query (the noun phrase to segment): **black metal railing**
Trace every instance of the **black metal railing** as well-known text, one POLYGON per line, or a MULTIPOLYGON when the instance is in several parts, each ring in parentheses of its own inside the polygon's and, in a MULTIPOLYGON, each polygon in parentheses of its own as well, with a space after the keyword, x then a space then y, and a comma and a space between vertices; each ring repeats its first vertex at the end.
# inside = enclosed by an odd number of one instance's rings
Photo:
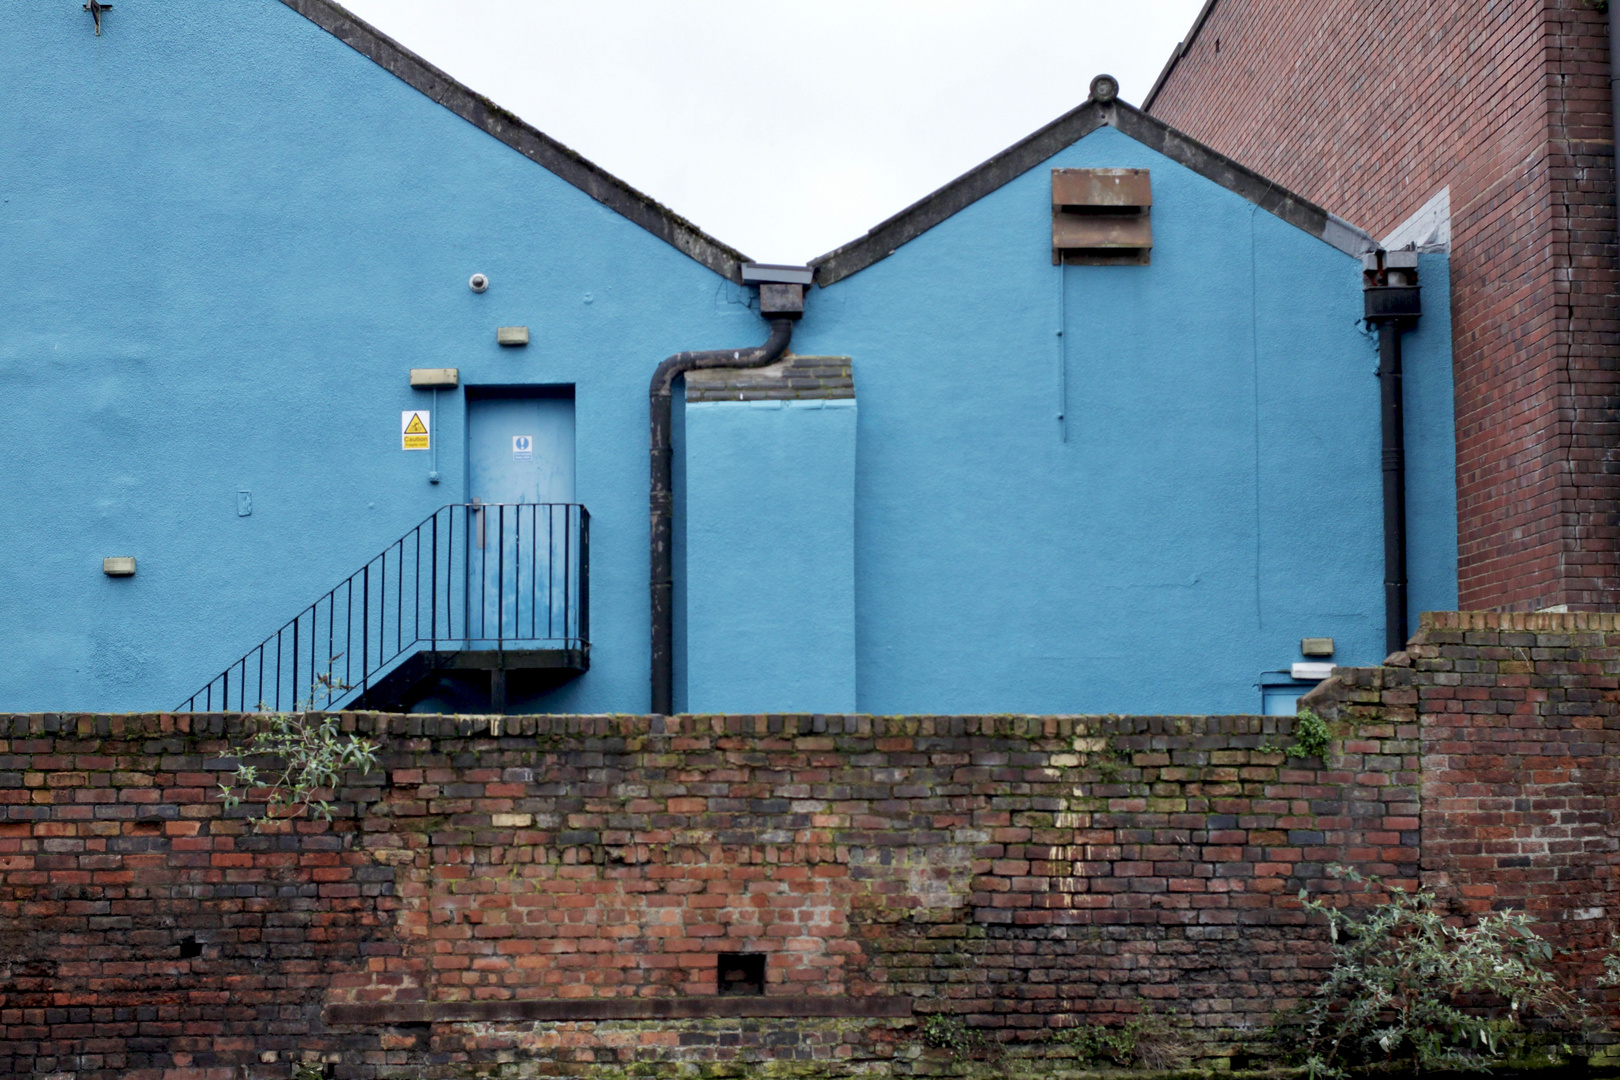
POLYGON ((360 695, 399 660, 422 647, 438 652, 466 649, 589 649, 589 514, 581 504, 475 503, 445 505, 228 667, 178 707, 177 711, 333 709, 360 695))

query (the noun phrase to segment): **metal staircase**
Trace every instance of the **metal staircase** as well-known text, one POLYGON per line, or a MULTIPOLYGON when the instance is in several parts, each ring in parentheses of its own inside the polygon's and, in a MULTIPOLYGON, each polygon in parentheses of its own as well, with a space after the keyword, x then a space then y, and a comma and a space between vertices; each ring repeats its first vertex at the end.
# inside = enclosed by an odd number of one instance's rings
POLYGON ((176 711, 332 710, 357 708, 404 711, 442 691, 464 698, 471 686, 482 711, 506 711, 510 676, 521 693, 535 693, 582 675, 589 665, 589 514, 582 505, 569 503, 474 503, 445 505, 282 626, 187 699, 176 711))

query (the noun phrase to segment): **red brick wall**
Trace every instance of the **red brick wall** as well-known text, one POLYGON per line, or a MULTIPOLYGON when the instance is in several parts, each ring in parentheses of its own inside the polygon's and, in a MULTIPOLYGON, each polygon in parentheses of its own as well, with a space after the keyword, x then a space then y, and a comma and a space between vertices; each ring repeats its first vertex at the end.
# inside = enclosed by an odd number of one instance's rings
POLYGON ((1527 911, 1540 921, 1542 932, 1563 949, 1556 964, 1588 996, 1615 1000, 1615 992, 1596 989, 1602 956, 1620 925, 1620 618, 1613 614, 1425 613, 1400 668, 1342 669, 1307 700, 1326 716, 1358 725, 1376 717, 1387 722, 1419 721, 1422 758, 1422 869, 1424 882, 1466 913, 1508 908, 1527 911))
POLYGON ((1298 889, 1334 889, 1323 868, 1338 860, 1411 883, 1417 875, 1416 729, 1371 717, 1324 762, 1285 758, 1289 718, 520 717, 502 720, 358 716, 344 722, 383 741, 385 769, 338 792, 338 819, 253 832, 215 798, 214 783, 241 731, 241 717, 0 717, 0 1076, 59 1073, 80 1080, 237 1080, 285 1075, 297 1055, 327 1057, 333 1077, 490 1075, 515 1056, 549 1075, 590 1075, 599 1065, 797 1060, 820 1076, 894 1062, 949 1071, 948 1054, 921 1051, 906 1019, 492 1022, 394 1019, 346 1027, 330 1017, 333 1005, 713 998, 718 952, 766 952, 771 997, 829 1000, 883 995, 959 1016, 1024 1055, 1073 1054, 1049 1040, 1054 1027, 1123 1021, 1147 1005, 1178 1009, 1207 1054, 1228 1054, 1322 975, 1326 944, 1297 907, 1298 889), (189 937, 202 955, 180 956, 189 937))
POLYGON ((1301 916, 1297 890, 1334 890, 1325 865, 1343 861, 1408 886, 1420 877, 1464 913, 1506 906, 1530 910, 1565 952, 1556 963, 1593 998, 1599 959, 1620 911, 1620 615, 1427 615, 1407 654, 1383 669, 1342 669, 1309 700, 1333 722, 1336 738, 1326 761, 1286 759, 1287 718, 866 717, 518 718, 345 717, 383 744, 383 769, 337 792, 338 820, 252 832, 214 798, 214 782, 241 736, 241 717, 0 717, 0 1075, 191 1080, 286 1076, 294 1058, 324 1058, 332 1077, 512 1075, 594 1076, 620 1066, 794 1064, 822 1077, 889 1067, 942 1076, 954 1067, 945 1051, 922 1051, 913 1019, 873 1017, 858 1006, 874 997, 959 1016, 1024 1059, 1067 1055, 1051 1031, 1078 1023, 1118 1024, 1148 1005, 1178 1008, 1207 1057, 1232 1053, 1323 974, 1326 942, 1301 916), (846 1018, 477 1020, 443 1011, 489 1004, 712 1001, 719 951, 768 953, 770 1000, 854 1003, 846 1018), (364 1022, 333 1016, 342 1007, 384 1010, 364 1022))
POLYGON ((1382 237, 1444 186, 1451 186, 1454 351, 1458 450, 1460 601, 1464 608, 1615 610, 1620 604, 1616 559, 1620 498, 1615 457, 1616 360, 1620 360, 1620 326, 1615 319, 1616 256, 1606 27, 1603 16, 1583 0, 1440 0, 1419 4, 1303 4, 1290 0, 1219 0, 1151 104, 1152 114, 1382 237))

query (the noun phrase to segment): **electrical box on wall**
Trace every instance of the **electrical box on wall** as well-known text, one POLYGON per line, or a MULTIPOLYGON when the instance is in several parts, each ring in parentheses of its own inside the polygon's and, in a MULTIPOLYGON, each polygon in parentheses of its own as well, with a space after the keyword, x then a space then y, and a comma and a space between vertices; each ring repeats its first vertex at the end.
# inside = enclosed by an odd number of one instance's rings
POLYGON ((1052 238, 1053 262, 1083 265, 1147 265, 1152 249, 1150 176, 1148 169, 1061 169, 1052 169, 1052 238))

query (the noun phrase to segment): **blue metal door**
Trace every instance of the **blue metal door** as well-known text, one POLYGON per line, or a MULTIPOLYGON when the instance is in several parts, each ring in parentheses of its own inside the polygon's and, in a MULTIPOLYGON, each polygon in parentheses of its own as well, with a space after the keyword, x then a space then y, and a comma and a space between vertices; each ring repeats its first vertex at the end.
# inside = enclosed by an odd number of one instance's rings
POLYGON ((468 398, 468 501, 478 505, 467 517, 468 637, 475 647, 506 647, 512 641, 539 642, 569 636, 570 570, 579 553, 570 549, 570 504, 574 503, 574 403, 572 397, 506 394, 468 398))
POLYGON ((574 501, 574 403, 571 397, 475 397, 468 401, 469 500, 485 503, 570 503, 574 501))

